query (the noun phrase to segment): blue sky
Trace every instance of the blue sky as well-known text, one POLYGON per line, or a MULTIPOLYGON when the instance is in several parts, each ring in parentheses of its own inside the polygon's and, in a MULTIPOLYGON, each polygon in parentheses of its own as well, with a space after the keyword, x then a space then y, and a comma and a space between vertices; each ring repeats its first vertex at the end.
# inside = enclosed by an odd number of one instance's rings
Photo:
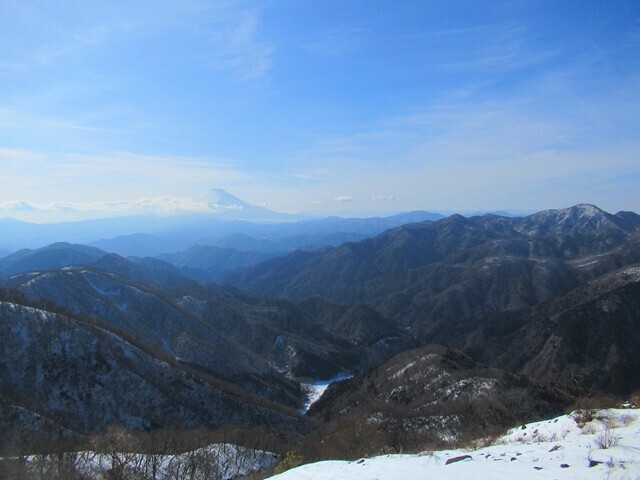
POLYGON ((363 0, 169 1, 103 2, 3 0, 0 4, 0 200, 6 215, 16 216, 22 202, 72 205, 166 197, 193 197, 219 186, 252 203, 287 212, 389 212, 415 209, 436 210, 538 209, 563 207, 582 202, 594 203, 610 211, 640 209, 640 3, 636 0, 594 1, 391 1, 363 0))

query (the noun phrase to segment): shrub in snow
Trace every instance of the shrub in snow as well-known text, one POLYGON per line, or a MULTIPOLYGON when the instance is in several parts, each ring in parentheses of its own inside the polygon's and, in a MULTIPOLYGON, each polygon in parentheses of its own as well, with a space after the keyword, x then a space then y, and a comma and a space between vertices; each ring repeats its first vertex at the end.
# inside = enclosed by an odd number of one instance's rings
POLYGON ((593 420, 596 410, 592 409, 581 409, 574 411, 571 415, 574 419, 577 425, 582 429, 585 425, 593 420))
POLYGON ((617 445, 620 437, 615 433, 615 429, 609 425, 605 424, 603 427, 603 431, 596 436, 594 440, 595 445, 600 449, 607 449, 613 446, 617 445))
POLYGON ((298 452, 294 451, 289 451, 283 460, 275 467, 274 472, 276 474, 284 472, 292 468, 299 466, 302 462, 303 458, 298 452))

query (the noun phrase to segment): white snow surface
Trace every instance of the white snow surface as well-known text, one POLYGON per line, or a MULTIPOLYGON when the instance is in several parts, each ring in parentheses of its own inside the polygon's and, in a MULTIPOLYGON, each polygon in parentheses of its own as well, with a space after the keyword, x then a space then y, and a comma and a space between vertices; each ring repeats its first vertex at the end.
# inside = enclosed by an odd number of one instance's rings
POLYGON ((578 422, 580 416, 576 413, 515 428, 489 445, 481 448, 468 450, 459 449, 429 452, 413 455, 388 455, 354 461, 325 461, 301 466, 270 478, 281 480, 321 480, 325 479, 380 480, 435 479, 441 480, 514 479, 582 479, 637 480, 640 476, 640 411, 635 409, 611 409, 597 411, 594 419, 586 423, 578 422), (465 455, 471 457, 448 465, 447 460, 465 455), (607 448, 601 447, 606 434, 613 444, 607 448))

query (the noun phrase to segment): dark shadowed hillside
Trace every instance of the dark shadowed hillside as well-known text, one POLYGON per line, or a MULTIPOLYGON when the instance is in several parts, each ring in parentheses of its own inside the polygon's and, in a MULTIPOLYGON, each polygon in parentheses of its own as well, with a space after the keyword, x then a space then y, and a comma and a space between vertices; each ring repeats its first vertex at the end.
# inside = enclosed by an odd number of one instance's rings
MULTIPOLYGON (((555 302, 564 296, 577 302, 564 308, 575 309, 595 323, 590 329, 601 329, 609 320, 600 313, 596 303, 581 302, 569 293, 596 281, 606 284, 609 272, 640 262, 640 216, 627 212, 611 215, 591 205, 580 205, 567 209, 546 211, 523 218, 510 218, 491 215, 468 218, 456 215, 439 221, 407 225, 357 243, 349 243, 319 252, 298 252, 226 277, 230 282, 258 293, 296 299, 318 296, 342 303, 365 303, 376 310, 376 315, 417 336, 422 342, 448 344, 461 348, 478 359, 495 365, 512 366, 518 370, 541 374, 545 368, 531 366, 543 360, 537 355, 542 345, 524 330, 537 331, 547 342, 549 328, 540 324, 545 317, 566 315, 555 302), (522 358, 516 362, 507 361, 506 347, 519 352, 522 358), (513 341, 517 336, 523 343, 513 341), (493 348, 485 348, 486 341, 493 348)), ((589 354, 576 363, 583 386, 589 386, 586 378, 594 379, 588 372, 589 354)), ((602 388, 614 390, 623 383, 610 378, 615 368, 596 382, 602 388)), ((640 386, 635 376, 630 374, 623 377, 629 382, 627 390, 640 386)), ((304 300, 302 305, 312 309, 317 300, 304 300)), ((609 335, 606 350, 615 344, 609 335)), ((629 312, 638 312, 631 304, 629 312)), ((628 347, 629 354, 638 347, 628 347)), ((331 322, 330 314, 323 320, 331 322)))
MULTIPOLYGON (((640 263, 607 274, 588 283, 551 302, 542 305, 526 319, 521 320, 522 326, 514 334, 503 337, 503 353, 498 357, 500 362, 509 367, 551 381, 559 381, 569 386, 590 388, 628 395, 640 386, 640 373, 637 367, 640 363, 640 280, 640 263), (531 351, 523 350, 522 345, 527 345, 531 351)), ((492 332, 485 332, 483 341, 476 348, 485 350, 499 337, 492 332)))
POLYGON ((96 261, 107 253, 96 248, 80 245, 74 245, 66 243, 56 243, 46 247, 35 250, 26 249, 20 250, 4 258, 0 259, 0 276, 3 276, 33 271, 44 271, 59 268, 70 265, 83 264, 87 264, 96 261))
POLYGON ((23 438, 33 441, 42 435, 64 436, 69 434, 101 431, 109 425, 121 425, 127 428, 142 430, 171 426, 216 428, 224 424, 266 425, 295 430, 305 429, 304 422, 282 409, 233 390, 223 384, 191 370, 182 368, 179 363, 157 351, 136 345, 90 321, 8 302, 0 302, 0 412, 0 434, 3 445, 20 444, 23 438))
POLYGON ((429 346, 402 353, 362 376, 331 385, 320 401, 313 406, 309 413, 312 419, 322 420, 321 435, 326 449, 334 448, 348 458, 351 451, 356 456, 383 449, 398 452, 424 449, 428 445, 445 445, 486 436, 503 428, 531 419, 554 415, 566 408, 573 399, 561 389, 540 383, 525 377, 476 363, 459 351, 443 346, 429 346))

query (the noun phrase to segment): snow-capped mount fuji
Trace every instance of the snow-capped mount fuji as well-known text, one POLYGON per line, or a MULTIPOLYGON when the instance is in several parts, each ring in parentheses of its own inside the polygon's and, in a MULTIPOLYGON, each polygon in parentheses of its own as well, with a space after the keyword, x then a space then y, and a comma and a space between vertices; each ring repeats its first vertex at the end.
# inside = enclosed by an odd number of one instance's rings
POLYGON ((223 211, 230 210, 241 210, 255 208, 254 206, 234 196, 222 189, 214 188, 205 194, 195 197, 196 202, 206 204, 206 206, 212 210, 219 210, 223 211))
POLYGON ((220 188, 212 188, 206 193, 191 197, 164 197, 118 202, 117 206, 122 213, 145 213, 163 216, 189 214, 202 214, 223 220, 278 221, 291 219, 296 216, 276 212, 263 207, 254 205, 239 198, 220 188))
POLYGON ((253 205, 219 188, 214 188, 205 193, 190 197, 167 196, 94 202, 37 204, 24 202, 0 202, 0 216, 5 212, 13 218, 23 221, 50 222, 53 218, 57 222, 76 222, 89 218, 106 220, 116 217, 139 215, 164 217, 194 213, 212 215, 227 220, 277 221, 299 219, 292 215, 275 212, 263 207, 253 205))
POLYGON ((205 194, 197 196, 192 199, 193 203, 191 210, 198 213, 212 214, 218 217, 222 217, 226 220, 276 221, 291 220, 296 218, 294 215, 286 214, 270 210, 264 207, 253 205, 229 193, 223 189, 217 188, 213 188, 205 194))

